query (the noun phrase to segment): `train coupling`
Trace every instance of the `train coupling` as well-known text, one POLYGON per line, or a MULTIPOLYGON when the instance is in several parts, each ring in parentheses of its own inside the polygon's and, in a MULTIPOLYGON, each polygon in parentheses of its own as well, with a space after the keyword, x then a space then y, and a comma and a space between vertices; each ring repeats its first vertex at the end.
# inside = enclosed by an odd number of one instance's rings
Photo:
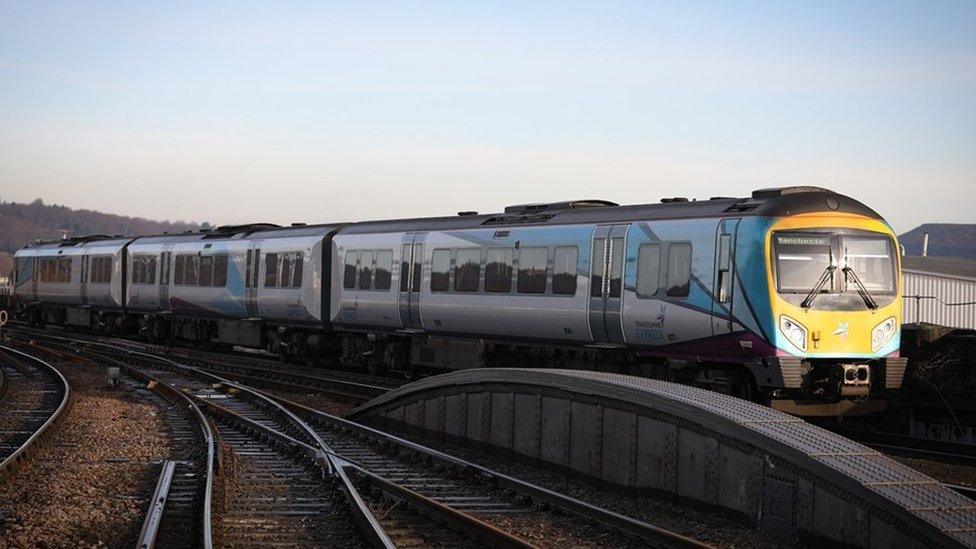
POLYGON ((840 364, 843 373, 838 392, 840 396, 846 397, 855 396, 864 396, 870 394, 870 387, 871 383, 870 374, 870 366, 866 364, 840 364))

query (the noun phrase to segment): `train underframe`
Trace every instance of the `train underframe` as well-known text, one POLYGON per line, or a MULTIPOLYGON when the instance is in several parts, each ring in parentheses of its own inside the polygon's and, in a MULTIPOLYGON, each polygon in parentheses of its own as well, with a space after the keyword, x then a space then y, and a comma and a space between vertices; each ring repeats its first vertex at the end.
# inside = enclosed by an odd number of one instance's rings
POLYGON ((542 367, 609 371, 688 384, 763 403, 794 415, 813 416, 853 415, 881 411, 886 405, 885 392, 899 388, 907 359, 897 358, 845 362, 802 359, 798 357, 770 357, 747 363, 710 362, 689 358, 643 356, 629 349, 593 347, 568 347, 455 337, 440 337, 401 332, 327 331, 316 325, 277 325, 256 321, 195 317, 161 313, 128 315, 114 311, 32 304, 20 309, 20 316, 36 326, 51 324, 107 335, 136 336, 154 343, 188 342, 204 346, 244 347, 265 350, 285 360, 300 361, 313 365, 337 361, 349 367, 364 369, 374 374, 393 372, 412 378, 424 373, 475 367, 542 367))

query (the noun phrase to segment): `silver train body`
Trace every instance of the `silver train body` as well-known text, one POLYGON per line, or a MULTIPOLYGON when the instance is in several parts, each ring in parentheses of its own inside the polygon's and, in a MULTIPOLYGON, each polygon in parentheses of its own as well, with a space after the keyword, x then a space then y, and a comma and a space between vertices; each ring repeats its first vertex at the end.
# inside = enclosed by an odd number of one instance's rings
MULTIPOLYGON (((578 368, 606 368, 646 375, 667 375, 749 396, 803 396, 812 390, 792 368, 813 372, 821 359, 835 362, 839 351, 867 364, 897 364, 897 339, 867 350, 791 343, 777 323, 794 298, 771 288, 772 236, 780 226, 827 226, 836 235, 856 233, 893 241, 885 223, 874 211, 847 197, 816 188, 762 190, 747 199, 671 200, 644 206, 618 206, 596 200, 509 207, 504 213, 329 225, 280 227, 265 225, 222 227, 214 231, 124 239, 92 238, 30 246, 17 252, 16 295, 25 314, 34 321, 86 326, 110 332, 137 332, 153 340, 181 339, 254 347, 315 362, 321 357, 337 358, 375 370, 545 365, 578 368), (70 282, 41 282, 37 269, 41 261, 50 269, 52 256, 72 261, 70 282), (88 283, 91 260, 111 257, 111 274, 88 283)), ((850 316, 863 313, 852 294, 828 291, 823 304, 826 323, 850 306, 850 316)), ((900 295, 897 287, 879 297, 883 306, 897 307, 900 295)))

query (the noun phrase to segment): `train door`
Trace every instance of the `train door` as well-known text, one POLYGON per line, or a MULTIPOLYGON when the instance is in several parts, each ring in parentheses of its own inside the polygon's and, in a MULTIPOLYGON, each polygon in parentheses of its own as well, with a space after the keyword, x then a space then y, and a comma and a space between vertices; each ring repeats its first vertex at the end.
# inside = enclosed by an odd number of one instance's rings
POLYGON ((165 310, 169 310, 169 296, 171 280, 172 261, 172 244, 165 244, 159 258, 159 308, 165 310))
POLYGON ((426 233, 410 233, 403 236, 400 275, 399 307, 401 322, 404 329, 413 330, 423 330, 420 314, 420 297, 422 276, 423 248, 426 233))
POLYGON ((732 305, 734 285, 734 279, 735 259, 734 255, 736 234, 740 219, 736 218, 721 220, 717 226, 716 235, 715 268, 713 280, 713 294, 711 323, 713 335, 720 335, 730 333, 733 328, 732 305))
POLYGON ((251 242, 251 249, 247 250, 245 257, 245 313, 248 318, 258 318, 260 314, 258 303, 258 290, 261 255, 260 242, 251 242))
POLYGON ((621 311, 623 283, 623 270, 625 255, 625 239, 629 224, 597 226, 594 232, 592 242, 589 318, 590 330, 596 344, 624 344, 624 339, 621 321, 621 311))
POLYGON ((79 288, 79 295, 81 304, 83 305, 87 304, 87 293, 88 275, 90 256, 87 254, 81 256, 81 264, 79 288))

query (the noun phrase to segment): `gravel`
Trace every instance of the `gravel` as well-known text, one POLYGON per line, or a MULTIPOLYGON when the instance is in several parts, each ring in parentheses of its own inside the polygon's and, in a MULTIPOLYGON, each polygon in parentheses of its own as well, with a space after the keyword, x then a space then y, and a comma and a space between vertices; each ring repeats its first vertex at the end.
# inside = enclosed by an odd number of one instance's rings
POLYGON ((31 464, 0 489, 0 547, 132 547, 138 535, 159 470, 158 462, 169 455, 168 439, 164 425, 155 408, 120 389, 113 390, 106 388, 104 367, 74 362, 53 362, 68 379, 75 396, 74 403, 46 446, 35 457, 31 464))

